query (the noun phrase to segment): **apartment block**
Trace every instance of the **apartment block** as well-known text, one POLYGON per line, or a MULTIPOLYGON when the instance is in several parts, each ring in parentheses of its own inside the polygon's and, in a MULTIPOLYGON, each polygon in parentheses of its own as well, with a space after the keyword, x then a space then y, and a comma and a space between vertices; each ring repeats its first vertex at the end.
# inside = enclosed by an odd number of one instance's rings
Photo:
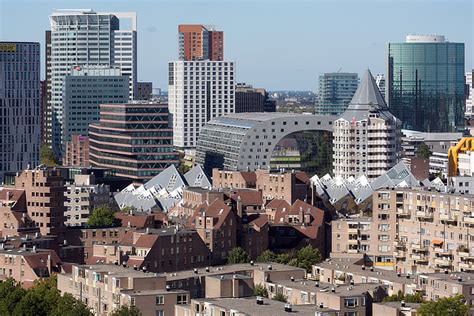
POLYGON ((197 145, 197 141, 201 127, 213 118, 222 116, 226 114, 234 113, 235 107, 235 63, 230 61, 214 60, 202 60, 190 61, 181 60, 169 62, 169 71, 168 94, 169 110, 172 115, 173 141, 174 146, 181 150, 190 149, 194 149, 197 145))
POLYGON ((89 137, 81 135, 72 135, 70 141, 65 142, 64 146, 65 148, 63 160, 63 166, 71 166, 88 167, 90 166, 89 157, 89 137))
POLYGON ((179 60, 223 60, 224 56, 224 36, 223 31, 219 31, 212 25, 178 25, 179 41, 179 60))
POLYGON ((66 199, 65 204, 66 209, 65 216, 65 224, 68 226, 82 226, 86 224, 90 215, 93 211, 95 207, 102 205, 109 205, 111 200, 110 195, 110 188, 108 185, 100 184, 96 184, 95 177, 93 174, 89 175, 82 175, 78 174, 74 176, 74 183, 68 184, 65 194, 66 199))
POLYGON ((103 316, 109 315, 116 309, 123 305, 132 305, 137 307, 141 312, 143 316, 169 315, 173 315, 174 311, 174 305, 189 304, 189 292, 181 290, 171 290, 166 285, 166 276, 153 273, 149 273, 136 270, 115 265, 90 265, 86 266, 78 265, 73 265, 71 273, 62 273, 58 275, 58 289, 63 293, 69 293, 75 298, 82 301, 92 310, 94 314, 103 316))
POLYGON ((221 188, 227 189, 238 188, 256 188, 256 173, 247 171, 240 171, 220 170, 215 167, 212 171, 212 181, 213 187, 220 189, 221 188))
POLYGON ((24 190, 8 188, 0 188, 0 236, 17 236, 27 234, 34 234, 40 231, 38 228, 28 215, 26 205, 26 194, 24 190))
POLYGON ((31 248, 24 247, 20 248, 15 248, 6 246, 2 243, 0 246, 0 281, 4 281, 8 278, 12 278, 26 288, 30 287, 38 280, 49 277, 54 273, 60 272, 61 261, 54 250, 38 250, 35 245, 31 248))
MULTIPOLYGON (((464 296, 466 303, 472 305, 474 302, 474 278, 472 273, 464 272, 450 273, 446 273, 435 273, 421 274, 418 279, 418 284, 425 294, 425 298, 428 300, 437 300, 441 298, 454 296, 460 294, 464 296)), ((471 308, 469 315, 474 315, 474 308, 471 308)))
POLYGON ((27 214, 39 229, 42 235, 54 235, 64 239, 65 230, 64 219, 65 207, 64 205, 65 199, 64 193, 66 189, 64 179, 61 175, 59 170, 40 167, 33 169, 26 169, 16 175, 14 187, 21 190, 25 190, 26 194, 26 206, 27 214))

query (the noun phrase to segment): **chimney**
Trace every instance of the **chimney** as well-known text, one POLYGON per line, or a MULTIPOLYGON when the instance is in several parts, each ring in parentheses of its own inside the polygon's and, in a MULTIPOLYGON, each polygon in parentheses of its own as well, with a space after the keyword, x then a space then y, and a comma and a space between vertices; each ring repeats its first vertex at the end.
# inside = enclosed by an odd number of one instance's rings
POLYGON ((166 288, 165 286, 166 291, 170 291, 171 288, 170 285, 166 285, 166 288))
POLYGON ((36 253, 36 245, 33 245, 32 252, 36 253))
POLYGON ((196 268, 194 268, 193 272, 194 270, 194 274, 198 274, 198 269, 196 268))
POLYGON ((293 283, 295 280, 296 279, 292 276, 291 275, 290 279, 293 283))
POLYGON ((362 270, 365 270, 365 265, 363 265, 361 266, 362 270))
POLYGON ((254 261, 252 259, 250 262, 251 267, 252 266, 254 266, 254 261))
POLYGON ((272 266, 270 265, 268 265, 267 268, 268 270, 272 270, 272 266))
POLYGON ((238 217, 241 218, 242 218, 243 212, 242 200, 240 194, 237 198, 236 208, 238 217))
POLYGON ((322 301, 319 305, 319 309, 320 307, 321 309, 324 308, 324 305, 322 301))
POLYGON ((318 281, 316 281, 315 286, 315 287, 319 287, 320 285, 318 281))
POLYGON ((401 302, 401 307, 405 307, 405 302, 403 299, 401 302))
POLYGON ((210 268, 208 267, 206 267, 205 270, 206 272, 210 272, 210 268))
POLYGON ((298 219, 299 223, 303 223, 304 219, 303 215, 304 216, 303 208, 301 206, 299 209, 298 215, 298 219))
POLYGON ((50 275, 52 274, 52 259, 50 254, 48 254, 47 259, 47 268, 50 275))
POLYGON ((292 307, 290 303, 285 303, 284 308, 285 312, 290 313, 292 312, 292 307))
POLYGON ((263 305, 263 298, 261 296, 257 296, 256 299, 256 304, 259 305, 263 305))
POLYGON ((331 290, 332 293, 335 293, 335 287, 332 287, 331 290))

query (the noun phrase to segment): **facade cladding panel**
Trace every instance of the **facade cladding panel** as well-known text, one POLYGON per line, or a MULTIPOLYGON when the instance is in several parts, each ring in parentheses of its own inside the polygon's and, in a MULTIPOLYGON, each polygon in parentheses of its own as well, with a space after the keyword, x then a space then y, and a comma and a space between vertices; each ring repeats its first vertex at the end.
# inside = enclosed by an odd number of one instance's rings
POLYGON ((39 163, 39 149, 41 116, 40 109, 40 44, 27 42, 0 42, 0 159, 0 181, 3 181, 4 172, 14 172, 25 169, 29 164, 32 168, 39 163))
POLYGON ((177 165, 178 161, 178 153, 174 151, 172 142, 173 138, 173 131, 168 122, 169 116, 167 104, 147 103, 131 103, 127 104, 102 104, 100 108, 100 123, 90 125, 90 162, 92 166, 110 168, 116 170, 116 175, 141 181, 148 180, 172 164, 177 165))
POLYGON ((403 128, 426 132, 453 132, 463 128, 464 124, 465 101, 465 83, 464 79, 465 63, 465 52, 463 43, 455 43, 445 42, 444 37, 435 36, 424 41, 408 41, 404 43, 388 43, 388 55, 387 98, 390 111, 403 122, 403 128))
POLYGON ((358 86, 359 79, 357 73, 326 73, 319 77, 319 89, 318 102, 315 113, 322 115, 340 115, 346 110, 358 86))
POLYGON ((196 162, 204 167, 205 171, 209 172, 213 168, 222 168, 230 170, 247 170, 252 171, 264 168, 269 168, 273 150, 280 140, 289 135, 294 133, 308 131, 319 131, 332 132, 332 124, 336 117, 332 116, 322 116, 298 114, 270 113, 238 113, 215 118, 202 127, 196 150, 196 162))

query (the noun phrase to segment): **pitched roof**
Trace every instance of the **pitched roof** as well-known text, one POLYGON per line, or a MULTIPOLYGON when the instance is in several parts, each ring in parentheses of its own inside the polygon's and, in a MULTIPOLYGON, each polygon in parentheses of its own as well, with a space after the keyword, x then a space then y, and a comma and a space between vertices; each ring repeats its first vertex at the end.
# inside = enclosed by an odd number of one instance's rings
POLYGON ((281 199, 272 199, 266 206, 266 208, 272 208, 277 210, 285 208, 289 209, 290 208, 290 204, 285 200, 281 199))
POLYGON ((387 118, 394 117, 388 110, 387 106, 369 69, 367 69, 346 111, 340 117, 350 122, 351 120, 359 121, 368 118, 368 112, 378 111, 381 115, 387 118))
POLYGON ((203 208, 206 213, 206 216, 211 217, 217 218, 218 219, 215 225, 214 226, 215 229, 219 229, 221 227, 225 220, 231 212, 231 209, 224 201, 217 199, 208 205, 204 204, 203 203, 203 208))
POLYGON ((241 200, 241 201, 243 205, 262 205, 263 203, 262 192, 259 190, 253 190, 247 189, 239 190, 241 189, 236 189, 231 191, 231 198, 233 201, 237 201, 240 196, 241 200))
POLYGON ((248 224, 252 224, 260 228, 266 225, 268 222, 267 216, 263 214, 253 214, 247 218, 249 218, 248 224))
POLYGON ((256 173, 254 172, 245 171, 241 171, 240 173, 243 179, 248 183, 255 183, 256 181, 256 173))
POLYGON ((144 234, 139 237, 134 246, 136 247, 145 248, 152 248, 154 244, 155 244, 159 237, 158 235, 150 234, 144 234))

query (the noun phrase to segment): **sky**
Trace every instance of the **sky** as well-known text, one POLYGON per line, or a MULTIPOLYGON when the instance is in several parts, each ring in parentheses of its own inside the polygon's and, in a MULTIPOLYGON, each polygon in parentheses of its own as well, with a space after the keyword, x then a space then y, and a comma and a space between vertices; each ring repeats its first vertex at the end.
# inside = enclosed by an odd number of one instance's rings
POLYGON ((154 86, 167 90, 167 62, 178 58, 178 43, 177 24, 212 24, 224 32, 225 60, 236 61, 236 80, 271 90, 317 90, 319 74, 338 71, 363 73, 369 67, 374 75, 386 72, 386 47, 388 42, 404 42, 406 34, 443 34, 450 42, 465 42, 466 70, 473 68, 474 0, 327 0, 323 1, 313 0, 205 0, 201 1, 169 0, 116 0, 84 1, 62 0, 0 0, 0 40, 15 41, 37 41, 44 45, 44 31, 49 29, 49 16, 54 9, 92 9, 98 12, 137 11, 138 29, 138 81, 152 81, 154 86))

